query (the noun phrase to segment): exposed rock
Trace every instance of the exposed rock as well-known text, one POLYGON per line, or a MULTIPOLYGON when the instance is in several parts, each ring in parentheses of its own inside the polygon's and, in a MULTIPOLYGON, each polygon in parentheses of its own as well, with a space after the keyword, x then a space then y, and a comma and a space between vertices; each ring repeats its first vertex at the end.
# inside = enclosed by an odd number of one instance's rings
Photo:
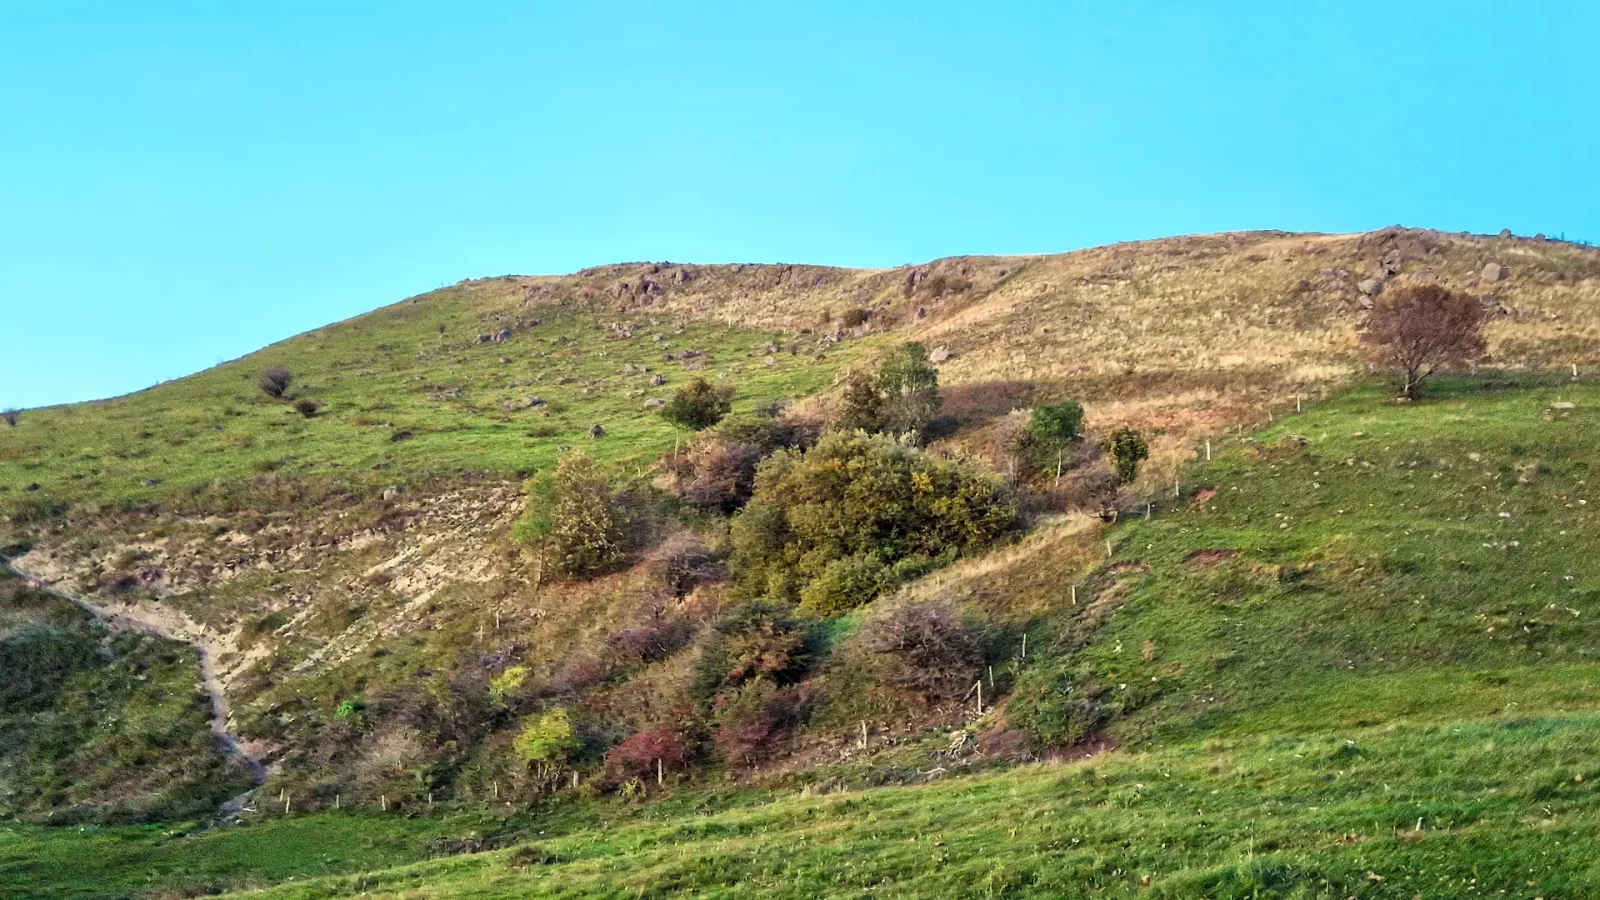
POLYGON ((546 401, 539 397, 535 396, 529 396, 525 398, 524 403, 525 408, 536 408, 540 406, 546 405, 546 401))
POLYGON ((380 494, 380 499, 384 501, 392 501, 398 498, 402 493, 402 489, 397 486, 391 486, 382 490, 380 494))
POLYGON ((1508 238, 1513 236, 1513 232, 1508 228, 1502 229, 1499 233, 1499 237, 1504 238, 1508 238))
POLYGON ((652 398, 645 401, 643 405, 647 409, 658 409, 665 406, 667 402, 665 399, 659 398, 652 398))
POLYGON ((597 423, 597 424, 592 425, 588 432, 588 437, 591 439, 596 439, 605 435, 605 430, 603 426, 597 423))
POLYGON ((653 386, 662 386, 666 384, 666 379, 664 375, 658 373, 652 376, 650 383, 653 386))
POLYGON ((769 355, 764 358, 764 366, 768 368, 775 368, 778 364, 778 360, 776 356, 769 355))
POLYGON ((929 354, 928 358, 931 363, 937 364, 942 363, 951 358, 952 354, 948 347, 943 344, 934 348, 929 354))
POLYGON ((1383 282, 1377 279, 1368 279, 1358 283, 1357 287, 1359 291, 1369 297, 1375 297, 1379 295, 1383 288, 1383 282))
POLYGON ((1480 276, 1483 283, 1491 284, 1499 282, 1509 277, 1510 273, 1509 267, 1497 262, 1491 262, 1484 267, 1480 276))

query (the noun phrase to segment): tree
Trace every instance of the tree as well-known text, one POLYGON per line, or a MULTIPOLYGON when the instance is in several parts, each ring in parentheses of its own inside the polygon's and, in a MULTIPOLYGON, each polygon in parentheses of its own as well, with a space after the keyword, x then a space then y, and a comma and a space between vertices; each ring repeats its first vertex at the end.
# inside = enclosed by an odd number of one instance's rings
POLYGON ((885 398, 884 409, 887 429, 896 433, 921 432, 938 413, 942 403, 939 392, 937 369, 929 362, 927 350, 920 342, 904 342, 884 359, 880 366, 877 378, 879 392, 885 398))
POLYGON ((0 413, 0 419, 4 420, 8 426, 15 427, 18 423, 21 414, 19 410, 13 409, 7 409, 0 413))
POLYGON ((526 763, 541 788, 554 784, 566 764, 582 745, 575 736, 566 708, 556 707, 545 712, 536 720, 525 720, 524 728, 513 740, 513 752, 526 763))
POLYGON ((546 558, 555 572, 565 576, 583 577, 607 568, 622 559, 622 537, 618 511, 609 488, 597 464, 588 455, 568 451, 558 463, 552 486, 552 505, 544 535, 546 558))
POLYGON ((847 376, 841 400, 837 424, 839 429, 844 432, 863 431, 870 434, 882 432, 887 424, 883 399, 879 391, 877 380, 869 373, 859 370, 853 370, 847 376))
POLYGON ((1422 383, 1439 368, 1471 362, 1483 356, 1486 346, 1482 333, 1483 314, 1480 303, 1473 298, 1434 284, 1421 284, 1383 294, 1376 300, 1360 339, 1370 358, 1377 365, 1398 370, 1401 374, 1401 396, 1411 401, 1420 398, 1422 383))
POLYGON ((1081 438, 1084 411, 1079 403, 1069 400, 1059 403, 1035 407, 1026 427, 1027 440, 1035 450, 1055 458, 1056 482, 1061 480, 1065 451, 1081 438))
POLYGON ((294 377, 286 367, 279 365, 275 365, 262 372, 258 380, 258 385, 270 397, 279 398, 283 397, 294 377))
POLYGON ((661 416, 673 425, 693 431, 699 431, 715 425, 730 411, 733 389, 729 387, 715 387, 702 378, 696 377, 681 387, 661 409, 661 416))
POLYGON ((1113 488, 1130 483, 1136 478, 1140 463, 1149 457, 1149 449, 1148 444, 1140 432, 1135 429, 1125 427, 1114 430, 1105 441, 1103 449, 1111 459, 1112 482, 1113 488))

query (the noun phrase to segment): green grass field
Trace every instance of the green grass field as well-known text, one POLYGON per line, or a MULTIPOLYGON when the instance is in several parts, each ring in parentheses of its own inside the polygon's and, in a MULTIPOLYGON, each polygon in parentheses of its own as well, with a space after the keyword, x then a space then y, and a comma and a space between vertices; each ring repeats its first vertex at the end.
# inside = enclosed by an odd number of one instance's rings
POLYGON ((826 352, 816 340, 665 317, 630 316, 626 325, 571 306, 519 307, 520 291, 509 282, 487 281, 448 288, 305 334, 205 372, 118 399, 25 412, 17 427, 0 429, 0 511, 35 519, 75 503, 129 507, 161 501, 182 508, 248 505, 251 487, 266 478, 358 487, 476 476, 515 477, 551 467, 562 446, 583 447, 622 475, 638 475, 674 443, 673 429, 645 405, 697 375, 736 387, 735 411, 805 396, 831 384, 838 366, 855 357, 861 342, 826 352), (295 376, 287 395, 322 404, 313 418, 303 417, 290 400, 269 398, 256 384, 262 370, 282 364, 295 376), (504 343, 476 343, 478 335, 511 329, 504 343), (596 441, 587 432, 598 423, 607 433, 596 441), (695 350, 690 359, 665 359, 695 350))

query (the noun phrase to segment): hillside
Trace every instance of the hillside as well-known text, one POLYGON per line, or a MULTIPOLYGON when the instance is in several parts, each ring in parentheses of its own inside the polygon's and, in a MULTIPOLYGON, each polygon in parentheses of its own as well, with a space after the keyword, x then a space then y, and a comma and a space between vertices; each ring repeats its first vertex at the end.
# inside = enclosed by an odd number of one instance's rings
MULTIPOLYGON (((1066 602, 1033 623, 1034 645, 1011 705, 961 723, 972 742, 903 743, 874 734, 868 751, 760 789, 674 788, 659 805, 599 801, 551 806, 531 820, 486 815, 415 823, 436 843, 414 846, 412 860, 436 855, 440 830, 503 849, 389 869, 397 860, 357 848, 272 862, 274 876, 354 871, 272 889, 264 896, 652 896, 704 890, 727 896, 845 896, 872 887, 896 896, 1455 896, 1480 892, 1525 897, 1588 897, 1600 880, 1584 849, 1597 837, 1594 791, 1600 673, 1593 661, 1600 610, 1585 449, 1593 444, 1600 390, 1558 378, 1450 381, 1423 405, 1396 407, 1379 387, 1360 387, 1228 444, 1191 472, 1181 497, 1107 531, 1115 556, 1085 568, 1076 593, 1119 610, 1066 654, 1077 614, 1066 602), (1098 681, 1107 736, 1125 748, 996 772, 989 756, 1020 717, 1031 684, 1058 677, 1063 667, 1082 684, 1098 681)), ((244 832, 203 832, 160 849, 175 883, 262 883, 252 863, 212 852, 244 832)), ((374 813, 306 815, 270 826, 332 836, 396 821, 374 813)), ((58 838, 23 831, 13 837, 50 872, 58 838)), ((983 559, 941 576, 974 605, 986 602, 969 577, 983 559)), ((51 876, 66 896, 103 896, 62 872, 51 876)))
MULTIPOLYGON (((257 828, 347 829, 351 817, 436 813, 428 837, 494 831, 501 848, 537 837, 538 849, 473 855, 353 879, 343 876, 438 854, 433 844, 380 855, 349 847, 337 860, 198 864, 217 831, 173 844, 170 886, 238 887, 330 872, 334 880, 279 887, 273 897, 408 892, 423 878, 427 896, 630 895, 719 889, 727 895, 819 896, 883 885, 890 895, 1054 895, 1095 885, 1103 896, 1448 896, 1474 878, 1516 896, 1584 896, 1596 875, 1560 848, 1594 839, 1588 826, 1600 585, 1587 483, 1600 359, 1600 251, 1556 242, 1391 230, 1353 237, 1264 233, 1167 239, 1049 257, 959 258, 895 270, 630 264, 564 276, 471 281, 279 344, 237 362, 114 401, 26 412, 0 435, 0 538, 19 571, 110 610, 159 620, 212 658, 247 752, 273 767, 250 818, 257 828), (607 748, 669 722, 724 712, 692 710, 706 664, 743 600, 727 577, 729 518, 673 499, 656 461, 684 440, 652 408, 694 375, 736 390, 731 422, 803 422, 837 413, 841 373, 872 365, 908 338, 933 349, 945 413, 926 455, 1001 473, 1021 498, 1023 527, 990 549, 940 557, 865 606, 762 627, 790 629, 806 668, 762 703, 803 702, 757 756, 712 756, 620 781, 607 748), (1433 280, 1483 298, 1492 368, 1437 384, 1425 402, 1398 406, 1357 360, 1353 332, 1373 293, 1433 280), (1152 452, 1113 526, 1088 517, 1076 468, 1061 487, 1018 473, 1007 442, 1020 410, 1070 397, 1083 403, 1091 436, 1129 425, 1150 435, 1152 452), (602 464, 635 536, 624 563, 589 580, 549 580, 519 530, 545 510, 539 485, 570 447, 602 464), (951 607, 968 628, 987 704, 980 715, 969 693, 908 692, 865 647, 900 603, 923 600, 951 607), (579 727, 570 788, 536 781, 512 754, 520 728, 556 707, 579 727), (273 364, 293 372, 288 399, 268 397, 254 382, 273 364)), ((102 796, 52 797, 2 771, 22 810, 116 820, 102 796)), ((111 896, 47 865, 13 883, 44 896, 111 896)), ((14 831, 17 853, 70 853, 57 835, 14 831)))

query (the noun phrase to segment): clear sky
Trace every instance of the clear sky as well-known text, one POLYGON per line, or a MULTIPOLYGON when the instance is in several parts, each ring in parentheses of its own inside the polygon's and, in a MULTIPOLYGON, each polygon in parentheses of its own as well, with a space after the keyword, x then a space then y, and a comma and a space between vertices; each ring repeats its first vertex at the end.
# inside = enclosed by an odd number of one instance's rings
POLYGON ((1016 2, 432 3, 0 1, 0 408, 112 396, 195 371, 290 335, 470 276, 561 272, 617 260, 777 261, 884 267, 955 254, 1049 252, 1168 234, 1263 228, 1353 232, 1397 223, 1450 230, 1538 232, 1600 241, 1600 102, 1596 98, 1600 9, 1591 1, 1016 2))

